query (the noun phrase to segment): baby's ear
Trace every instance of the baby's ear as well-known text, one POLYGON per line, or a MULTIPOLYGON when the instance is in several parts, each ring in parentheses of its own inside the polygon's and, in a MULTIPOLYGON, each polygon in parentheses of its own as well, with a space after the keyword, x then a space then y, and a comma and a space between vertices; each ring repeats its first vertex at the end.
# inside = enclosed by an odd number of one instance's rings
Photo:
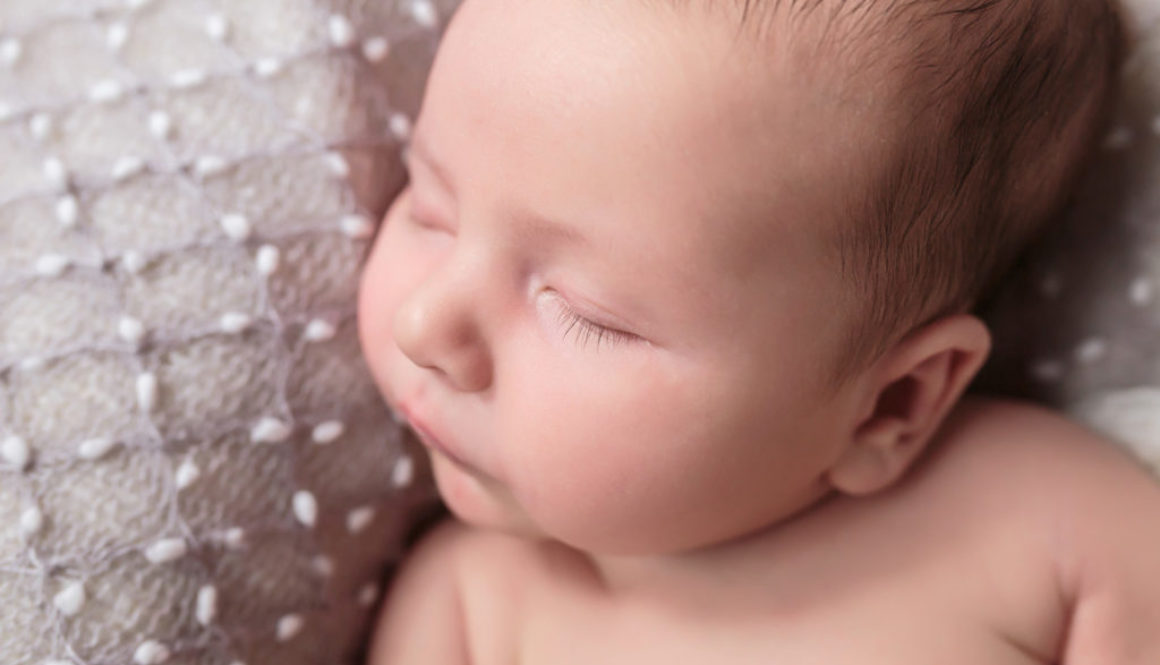
POLYGON ((849 495, 865 495, 886 488, 895 482, 917 458, 986 360, 991 350, 991 336, 985 325, 976 317, 964 313, 938 320, 913 333, 901 342, 881 360, 871 374, 870 392, 867 396, 868 407, 858 423, 847 448, 827 474, 834 489, 849 495))

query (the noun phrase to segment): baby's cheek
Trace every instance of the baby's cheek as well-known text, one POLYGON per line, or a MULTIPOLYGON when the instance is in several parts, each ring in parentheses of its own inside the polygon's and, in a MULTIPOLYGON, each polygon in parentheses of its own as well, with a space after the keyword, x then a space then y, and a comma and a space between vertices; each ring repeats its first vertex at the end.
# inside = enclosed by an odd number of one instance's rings
MULTIPOLYGON (((671 434, 667 429, 641 428, 641 402, 617 401, 614 395, 574 385, 572 390, 558 392, 550 399, 529 397, 524 403, 522 423, 511 428, 505 442, 516 446, 508 450, 509 480, 514 497, 537 525, 552 536, 577 547, 616 550, 633 538, 632 532, 649 528, 657 501, 668 496, 660 487, 668 478, 681 476, 663 450, 671 434), (538 404, 536 409, 528 409, 527 404, 538 404)), ((679 426, 674 416, 665 421, 679 426)))
POLYGON ((359 334, 364 354, 369 357, 382 342, 381 338, 386 329, 388 314, 386 305, 387 295, 387 276, 384 271, 385 263, 378 248, 374 248, 364 265, 360 280, 357 305, 359 334))

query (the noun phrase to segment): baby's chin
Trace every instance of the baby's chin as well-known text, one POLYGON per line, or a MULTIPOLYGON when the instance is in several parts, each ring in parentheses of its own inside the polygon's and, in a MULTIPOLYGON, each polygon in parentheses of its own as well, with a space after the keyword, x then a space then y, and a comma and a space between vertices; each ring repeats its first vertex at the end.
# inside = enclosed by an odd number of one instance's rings
POLYGON ((517 537, 533 540, 549 539, 548 535, 538 528, 513 499, 508 491, 493 480, 472 472, 447 458, 438 451, 429 449, 433 472, 439 493, 450 512, 459 520, 474 527, 498 531, 517 537))

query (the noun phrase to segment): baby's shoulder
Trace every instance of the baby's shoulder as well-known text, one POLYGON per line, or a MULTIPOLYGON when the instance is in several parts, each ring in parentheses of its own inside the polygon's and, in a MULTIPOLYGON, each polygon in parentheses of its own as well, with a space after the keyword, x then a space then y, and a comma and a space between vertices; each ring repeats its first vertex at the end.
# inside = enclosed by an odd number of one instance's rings
MULTIPOLYGON (((1039 407, 1007 400, 973 399, 948 422, 947 464, 938 473, 953 479, 957 474, 974 481, 986 480, 989 468, 998 479, 999 502, 1009 503, 1012 515, 1029 514, 1050 534, 1053 558, 1060 584, 1060 595, 1071 609, 1065 663, 1160 663, 1160 639, 1154 629, 1160 622, 1160 494, 1160 483, 1153 471, 1114 442, 1065 417, 1039 407)), ((989 500, 987 485, 981 485, 983 501, 989 500)))
POLYGON ((1072 496, 1081 491, 1101 490, 1109 476, 1154 484, 1155 477, 1123 447, 1062 413, 1029 402, 1007 398, 971 395, 964 398, 950 414, 932 443, 928 461, 916 471, 936 478, 939 485, 953 489, 985 487, 1030 498, 1041 495, 1057 501, 1061 492, 1072 496))
POLYGON ((1064 585, 1073 585, 1080 572, 1118 558, 1115 550, 1132 531, 1152 529, 1160 522, 1160 478, 1146 465, 1134 457, 1126 448, 1063 414, 1038 405, 1011 399, 975 396, 963 400, 945 422, 927 460, 915 470, 912 490, 902 491, 945 505, 955 505, 963 515, 970 515, 1040 536, 1064 585))

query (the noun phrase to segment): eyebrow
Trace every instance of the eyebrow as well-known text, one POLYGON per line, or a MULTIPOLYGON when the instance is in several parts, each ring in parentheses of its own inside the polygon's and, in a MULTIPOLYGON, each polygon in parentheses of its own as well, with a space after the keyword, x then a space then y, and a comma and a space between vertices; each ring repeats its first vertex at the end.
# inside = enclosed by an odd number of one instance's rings
MULTIPOLYGON (((564 244, 591 247, 591 241, 575 227, 559 223, 526 209, 521 209, 518 213, 512 216, 511 220, 519 234, 534 238, 548 238, 564 244)), ((406 153, 424 164, 432 173, 443 188, 451 193, 455 191, 448 169, 435 157, 421 134, 416 132, 406 153)))

